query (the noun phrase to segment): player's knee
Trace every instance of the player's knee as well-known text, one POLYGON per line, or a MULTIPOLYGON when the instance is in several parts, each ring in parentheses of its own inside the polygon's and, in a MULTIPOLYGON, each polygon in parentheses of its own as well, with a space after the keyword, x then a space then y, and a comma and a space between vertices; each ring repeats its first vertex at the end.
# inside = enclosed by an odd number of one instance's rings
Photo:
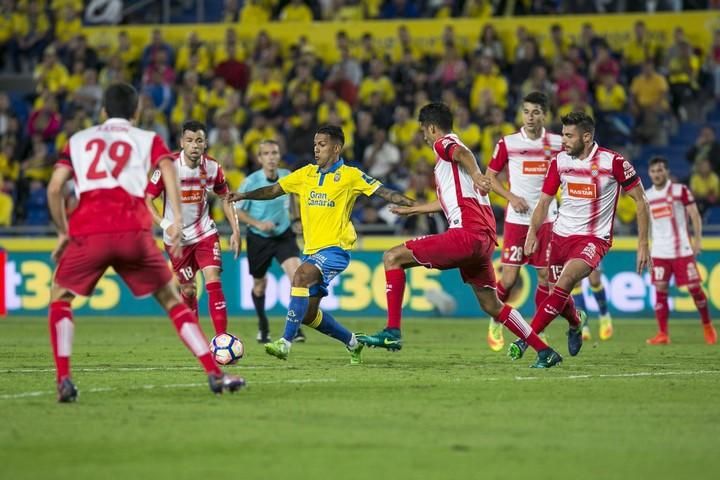
POLYGON ((194 298, 197 294, 196 290, 196 286, 193 284, 188 284, 186 285, 182 285, 181 287, 181 291, 182 295, 186 298, 194 298))
POLYGON ((383 255, 383 262, 385 267, 399 267, 400 263, 400 256, 398 250, 393 249, 386 251, 383 255))
POLYGON ((312 274, 304 269, 300 267, 295 273, 293 277, 292 286, 295 287, 309 288, 313 281, 312 274))
POLYGON ((538 282, 541 285, 545 285, 545 287, 548 283, 548 273, 546 269, 539 269, 535 272, 537 272, 537 276, 538 282))
POLYGON ((253 293, 254 295, 259 296, 264 295, 266 290, 266 287, 267 283, 265 278, 261 278, 263 279, 254 279, 253 288, 252 287, 253 293))

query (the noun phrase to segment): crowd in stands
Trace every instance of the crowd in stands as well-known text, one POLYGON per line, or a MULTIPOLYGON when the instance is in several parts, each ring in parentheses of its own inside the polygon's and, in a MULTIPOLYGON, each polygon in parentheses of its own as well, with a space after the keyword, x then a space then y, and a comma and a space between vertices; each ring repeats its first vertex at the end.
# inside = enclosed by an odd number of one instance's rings
MULTIPOLYGON (((29 96, 0 92, 0 225, 47 225, 49 221, 44 189, 57 154, 73 133, 98 121, 103 88, 114 81, 131 81, 141 93, 142 114, 138 126, 156 131, 175 148, 181 123, 188 118, 203 121, 209 126, 209 154, 222 164, 231 188, 236 189, 248 173, 258 168, 254 153, 259 142, 267 137, 279 141, 289 169, 312 162, 312 137, 319 123, 339 124, 347 135, 344 157, 377 178, 419 200, 430 201, 435 198, 432 174, 434 155, 418 131, 417 110, 430 100, 440 99, 451 106, 456 116, 455 131, 486 167, 498 138, 515 131, 521 121, 521 97, 532 91, 544 91, 551 99, 550 128, 559 132, 559 117, 579 108, 594 116, 598 125, 597 135, 604 145, 630 152, 639 145, 667 143, 669 132, 688 119, 702 119, 708 106, 720 100, 720 31, 716 31, 711 45, 691 45, 681 27, 676 29, 671 42, 664 46, 651 40, 642 21, 635 23, 632 38, 621 52, 614 51, 589 23, 584 24, 577 43, 571 42, 559 24, 551 27, 552 48, 543 50, 523 26, 517 30, 518 45, 510 52, 490 22, 486 23, 470 43, 457 38, 451 25, 443 28, 441 50, 422 50, 404 25, 398 28, 396 45, 389 51, 379 49, 370 33, 339 31, 334 48, 320 53, 303 36, 293 45, 282 45, 262 30, 252 41, 241 40, 232 25, 227 23, 223 41, 210 45, 190 30, 183 44, 168 45, 160 28, 154 30, 144 50, 134 45, 123 31, 110 51, 98 51, 104 46, 88 44, 81 22, 82 1, 68 0, 26 1, 0 0, 0 58, 5 72, 32 72, 36 90, 29 96)), ((695 145, 687 145, 687 169, 674 172, 679 180, 688 182, 705 210, 720 200, 720 148, 713 125, 702 129, 695 145)), ((377 226, 371 231, 399 231, 410 234, 433 233, 444 227, 439 218, 413 218, 401 224, 383 206, 359 200, 353 217, 358 223, 377 226)), ((227 21, 242 21, 249 8, 256 8, 256 15, 275 15, 263 1, 226 2, 227 21)), ((304 1, 292 0, 276 12, 281 21, 316 13, 304 1)), ((337 2, 378 8, 379 14, 414 2, 337 2)), ((621 198, 617 221, 629 225, 634 221, 634 205, 621 198)), ((502 222, 506 202, 493 196, 498 222, 502 222)), ((454 9, 457 2, 424 2, 424 6, 436 4, 454 9)), ((533 8, 560 2, 518 2, 533 8)), ((466 1, 463 8, 491 3, 466 1)))

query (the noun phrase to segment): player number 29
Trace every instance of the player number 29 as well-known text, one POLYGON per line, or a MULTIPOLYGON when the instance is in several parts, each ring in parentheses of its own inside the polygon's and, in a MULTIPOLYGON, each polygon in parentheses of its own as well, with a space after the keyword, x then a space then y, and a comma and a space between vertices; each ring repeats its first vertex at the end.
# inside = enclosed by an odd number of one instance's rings
POLYGON ((99 139, 93 139, 88 142, 85 149, 88 152, 95 151, 93 160, 87 174, 87 178, 91 180, 97 180, 106 178, 108 174, 104 167, 99 170, 98 167, 100 161, 107 148, 107 156, 116 164, 110 173, 113 178, 117 178, 126 165, 130 158, 131 152, 131 145, 123 141, 116 141, 110 144, 108 149, 105 140, 99 139))

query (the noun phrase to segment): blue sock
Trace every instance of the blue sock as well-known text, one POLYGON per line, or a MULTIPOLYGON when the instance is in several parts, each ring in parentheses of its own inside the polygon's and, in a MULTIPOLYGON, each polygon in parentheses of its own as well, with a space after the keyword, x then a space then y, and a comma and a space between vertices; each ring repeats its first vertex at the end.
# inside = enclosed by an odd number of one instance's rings
POLYGON ((302 321, 307 311, 309 304, 309 288, 293 287, 291 289, 291 297, 288 309, 288 313, 286 319, 285 330, 283 336, 286 341, 292 342, 296 335, 302 321))
POLYGON ((606 292, 602 284, 596 288, 591 286, 591 289, 596 300, 598 305, 600 315, 607 315, 608 311, 606 292))
POLYGON ((584 297, 581 286, 577 286, 572 292, 572 297, 574 301, 576 308, 580 310, 586 311, 586 307, 584 297))
POLYGON ((329 313, 319 310, 315 318, 308 326, 309 326, 324 334, 336 339, 347 345, 348 345, 352 337, 352 333, 334 319, 329 313))

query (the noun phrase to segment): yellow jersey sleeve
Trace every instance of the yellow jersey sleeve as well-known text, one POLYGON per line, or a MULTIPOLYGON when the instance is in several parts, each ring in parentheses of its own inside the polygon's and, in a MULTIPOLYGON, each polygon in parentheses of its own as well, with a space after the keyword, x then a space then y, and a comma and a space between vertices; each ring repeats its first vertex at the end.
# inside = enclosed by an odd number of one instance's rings
POLYGON ((373 194, 383 184, 376 179, 366 174, 357 168, 352 168, 352 185, 353 191, 369 196, 373 194))
POLYGON ((279 179, 278 182, 279 184, 286 193, 293 193, 297 194, 301 193, 307 177, 307 168, 313 166, 307 166, 297 170, 286 176, 279 179))

